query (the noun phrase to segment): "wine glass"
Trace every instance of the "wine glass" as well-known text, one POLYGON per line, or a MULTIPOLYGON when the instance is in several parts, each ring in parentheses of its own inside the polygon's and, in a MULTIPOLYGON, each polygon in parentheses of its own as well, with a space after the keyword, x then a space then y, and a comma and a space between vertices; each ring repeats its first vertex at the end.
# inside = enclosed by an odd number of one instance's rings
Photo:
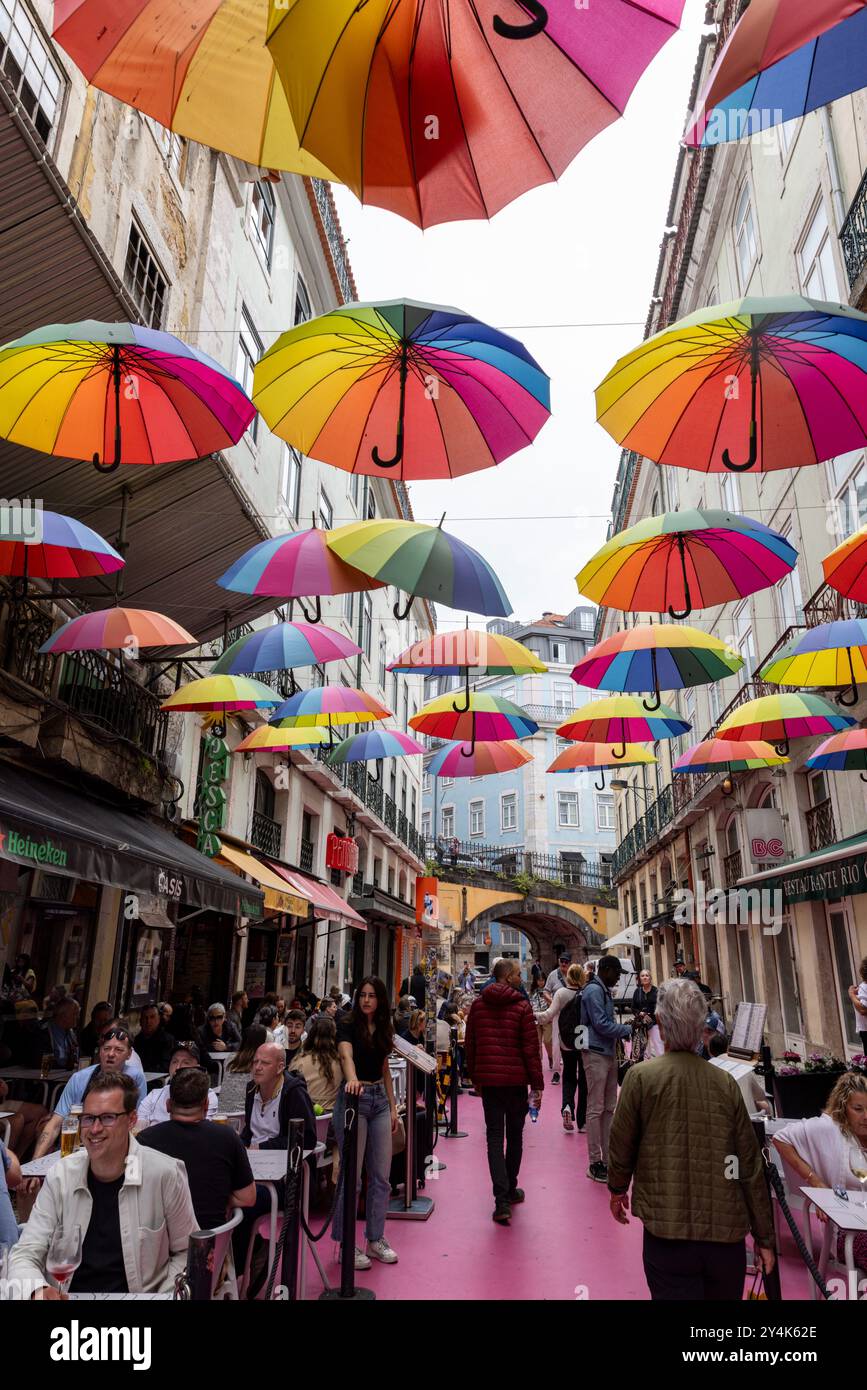
POLYGON ((69 1281, 82 1262, 82 1245, 81 1228, 77 1226, 68 1230, 58 1229, 51 1238, 46 1264, 47 1273, 56 1281, 62 1294, 67 1294, 69 1281))
POLYGON ((850 1154, 850 1170, 854 1176, 858 1179, 861 1189, 861 1198, 860 1205, 867 1206, 867 1199, 864 1195, 867 1182, 867 1155, 862 1151, 856 1154, 853 1150, 850 1154))

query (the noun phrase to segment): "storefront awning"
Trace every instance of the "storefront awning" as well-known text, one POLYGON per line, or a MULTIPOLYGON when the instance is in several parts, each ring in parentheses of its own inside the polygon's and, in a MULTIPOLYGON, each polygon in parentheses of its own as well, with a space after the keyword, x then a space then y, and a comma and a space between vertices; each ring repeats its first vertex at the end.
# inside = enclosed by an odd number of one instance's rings
POLYGON ((271 860, 271 866, 275 872, 297 892, 304 895, 312 902, 315 916, 321 919, 327 918, 341 920, 345 925, 364 930, 368 929, 365 920, 338 894, 328 885, 315 881, 296 871, 289 870, 271 860))
POLYGON ((284 881, 267 865, 250 854, 227 845, 223 844, 220 857, 249 876, 263 888, 265 910, 269 912, 289 913, 306 919, 312 902, 311 898, 298 892, 288 892, 284 881))
POLYGON ((780 891, 784 906, 791 903, 837 899, 867 892, 867 833, 861 833, 779 867, 742 877, 737 884, 737 889, 755 887, 767 892, 780 891))
MULTIPOLYGON (((368 890, 364 895, 354 895, 354 900, 358 907, 372 919, 392 926, 417 927, 415 908, 388 894, 375 885, 365 885, 368 890)), ((430 928, 435 933, 447 925, 444 921, 440 921, 430 928)))
POLYGON ((263 894, 152 821, 121 810, 106 802, 80 794, 66 786, 8 763, 0 763, 0 857, 51 873, 153 896, 163 902, 174 902, 234 916, 262 917, 263 894))

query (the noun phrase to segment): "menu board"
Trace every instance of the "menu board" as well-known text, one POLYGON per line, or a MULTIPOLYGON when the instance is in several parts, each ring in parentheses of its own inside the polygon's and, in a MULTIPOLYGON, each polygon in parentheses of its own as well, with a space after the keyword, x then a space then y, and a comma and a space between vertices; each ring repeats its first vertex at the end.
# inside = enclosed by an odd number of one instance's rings
POLYGON ((267 962, 248 961, 246 967, 244 988, 250 998, 260 998, 264 996, 265 992, 267 968, 267 962))
POLYGON ((759 1054, 762 1046, 767 1009, 765 1004, 742 1002, 738 1004, 730 1042, 728 1050, 730 1055, 737 1055, 745 1057, 752 1057, 759 1054))

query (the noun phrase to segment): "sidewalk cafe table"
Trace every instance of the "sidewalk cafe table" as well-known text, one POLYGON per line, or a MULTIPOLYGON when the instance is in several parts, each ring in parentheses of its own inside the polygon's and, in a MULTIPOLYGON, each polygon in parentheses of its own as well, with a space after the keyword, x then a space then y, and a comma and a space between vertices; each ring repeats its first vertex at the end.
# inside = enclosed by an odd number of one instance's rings
POLYGON ((12 1066, 0 1069, 0 1079, 7 1081, 23 1081, 40 1083, 42 1087, 42 1105, 49 1110, 53 1109, 57 1093, 62 1089, 73 1074, 69 1069, 58 1069, 48 1072, 47 1076, 43 1076, 41 1069, 12 1066), (49 1088, 51 1088, 51 1104, 49 1104, 49 1088))
POLYGON ((8 1147, 10 1138, 11 1128, 10 1121, 15 1112, 3 1110, 0 1110, 0 1129, 2 1129, 2 1137, 4 1144, 8 1147))
MULTIPOLYGON (((271 1201, 270 1218, 263 1218, 259 1225, 261 1232, 264 1221, 268 1219, 268 1269, 273 1263, 279 1232, 278 1183, 286 1177, 287 1151, 275 1149, 248 1149, 248 1156, 255 1181, 268 1187, 271 1201)), ((302 1165, 302 1212, 306 1222, 309 1215, 310 1176, 309 1166, 305 1161, 302 1165)), ((304 1298, 304 1270, 306 1261, 304 1255, 308 1242, 302 1230, 301 1255, 301 1268, 299 1284, 299 1298, 304 1298)), ((312 1156, 317 1159, 324 1151, 325 1145, 320 1142, 312 1149, 305 1149, 302 1156, 305 1160, 312 1156)))
POLYGON ((219 1069, 218 1086, 222 1084, 227 1063, 237 1054, 228 1051, 222 1052, 209 1051, 208 1056, 212 1061, 218 1064, 219 1069))
MULTIPOLYGON (((859 1278, 867 1277, 855 1264, 853 1253, 854 1239, 857 1234, 867 1233, 867 1207, 851 1199, 843 1201, 829 1188, 804 1187, 800 1189, 807 1202, 806 1213, 809 1230, 809 1209, 810 1205, 825 1213, 829 1219, 825 1224, 823 1241, 818 1266, 824 1277, 832 1247, 832 1240, 838 1231, 844 1238, 844 1259, 847 1281, 847 1298, 850 1287, 857 1290, 859 1278)), ((816 1299, 819 1295, 815 1283, 811 1279, 811 1298, 816 1299)), ((854 1193, 856 1199, 861 1194, 854 1193)))

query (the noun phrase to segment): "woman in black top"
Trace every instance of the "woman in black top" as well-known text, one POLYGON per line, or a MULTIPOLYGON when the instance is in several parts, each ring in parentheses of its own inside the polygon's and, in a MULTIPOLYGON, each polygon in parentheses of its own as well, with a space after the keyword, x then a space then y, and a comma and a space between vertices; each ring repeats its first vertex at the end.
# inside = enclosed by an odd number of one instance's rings
MULTIPOLYGON (((337 1045, 344 1079, 334 1107, 333 1122, 342 1156, 344 1139, 345 1096, 358 1096, 358 1172, 360 1185, 362 1167, 366 1159, 368 1180, 366 1204, 367 1253, 356 1246, 355 1269, 369 1269, 373 1257, 384 1263, 396 1263, 397 1257, 384 1238, 385 1221, 390 1195, 390 1169, 392 1153, 392 1134, 397 1129, 398 1118, 389 1065, 394 1035, 390 1006, 383 980, 367 976, 358 987, 351 1011, 337 1022, 337 1045)), ((333 1238, 342 1244, 343 1197, 338 1196, 334 1220, 333 1238)), ((345 1168, 341 1163, 341 1186, 345 1168)))

